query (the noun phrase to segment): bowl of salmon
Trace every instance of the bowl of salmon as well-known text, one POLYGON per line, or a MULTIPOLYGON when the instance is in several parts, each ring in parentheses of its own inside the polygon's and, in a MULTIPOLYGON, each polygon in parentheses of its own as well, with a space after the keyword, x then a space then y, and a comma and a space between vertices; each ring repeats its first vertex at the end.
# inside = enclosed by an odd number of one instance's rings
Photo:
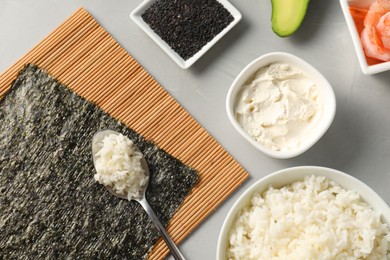
POLYGON ((362 72, 367 75, 375 74, 386 71, 390 69, 390 0, 367 0, 363 1, 359 0, 340 0, 340 2, 349 31, 352 38, 362 72))

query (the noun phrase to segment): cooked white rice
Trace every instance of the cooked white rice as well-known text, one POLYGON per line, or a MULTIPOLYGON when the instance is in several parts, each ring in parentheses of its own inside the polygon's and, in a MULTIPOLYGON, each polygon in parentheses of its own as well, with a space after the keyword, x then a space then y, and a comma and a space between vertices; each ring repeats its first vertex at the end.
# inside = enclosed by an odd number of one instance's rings
POLYGON ((121 194, 127 194, 128 199, 138 196, 141 188, 143 186, 147 183, 148 179, 141 164, 142 153, 136 150, 132 141, 128 138, 122 135, 110 134, 103 138, 99 151, 95 154, 96 158, 95 165, 97 173, 94 176, 95 180, 104 185, 110 187, 115 191, 121 194))
POLYGON ((337 184, 324 177, 307 176, 303 181, 296 182, 280 189, 270 187, 264 194, 254 193, 249 205, 242 209, 231 229, 229 235, 227 254, 228 259, 390 259, 390 236, 388 227, 380 219, 380 215, 372 210, 360 197, 357 192, 343 189, 337 184))

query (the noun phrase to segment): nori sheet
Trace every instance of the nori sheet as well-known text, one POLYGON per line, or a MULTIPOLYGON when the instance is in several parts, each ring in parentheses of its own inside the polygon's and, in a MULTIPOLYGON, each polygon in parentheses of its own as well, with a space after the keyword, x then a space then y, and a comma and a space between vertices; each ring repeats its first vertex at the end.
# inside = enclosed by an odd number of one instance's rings
POLYGON ((150 181, 146 196, 161 222, 165 226, 197 181, 199 176, 195 170, 185 165, 134 131, 110 116, 95 105, 82 98, 60 83, 37 66, 31 64, 24 67, 10 89, 0 103, 0 259, 97 259, 143 259, 159 237, 159 233, 141 206, 136 202, 119 199, 110 194, 104 187, 96 182, 93 177, 95 171, 92 160, 91 141, 94 134, 101 129, 111 129, 121 132, 132 140, 144 154, 150 168, 150 181))

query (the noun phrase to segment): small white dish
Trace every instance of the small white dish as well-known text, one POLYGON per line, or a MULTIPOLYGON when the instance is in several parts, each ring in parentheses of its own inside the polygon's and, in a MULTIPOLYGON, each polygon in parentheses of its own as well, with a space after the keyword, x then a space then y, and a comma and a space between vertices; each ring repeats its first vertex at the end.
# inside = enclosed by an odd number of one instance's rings
POLYGON ((362 1, 340 0, 340 4, 347 24, 353 43, 358 59, 362 72, 366 75, 370 75, 390 70, 390 61, 372 65, 368 64, 361 42, 359 34, 352 16, 350 12, 349 8, 353 3, 361 5, 364 4, 362 7, 368 8, 372 0, 362 1))
POLYGON ((241 13, 229 2, 226 0, 216 0, 221 3, 233 17, 233 21, 225 28, 210 41, 200 50, 194 55, 190 59, 185 60, 178 54, 163 40, 150 28, 148 24, 143 21, 142 15, 152 4, 159 0, 145 0, 135 9, 131 12, 130 17, 137 25, 163 49, 181 68, 186 69, 192 65, 202 56, 218 41, 240 21, 242 17, 241 13))
POLYGON ((303 153, 315 144, 324 134, 330 126, 333 121, 335 115, 336 107, 335 95, 331 86, 327 80, 322 76, 323 75, 308 63, 301 59, 291 54, 280 52, 273 52, 261 56, 250 63, 241 71, 232 84, 228 92, 226 102, 226 108, 228 117, 236 130, 247 140, 258 149, 269 156, 282 159, 295 157, 303 153), (236 118, 234 109, 241 87, 257 70, 274 62, 284 62, 298 68, 311 78, 317 86, 323 99, 323 114, 315 133, 305 140, 296 150, 286 151, 275 151, 254 140, 240 125, 236 118))
POLYGON ((343 172, 328 168, 313 166, 301 166, 284 169, 273 173, 261 179, 256 182, 246 190, 242 194, 233 205, 226 217, 219 235, 217 247, 217 260, 226 260, 226 251, 228 244, 228 237, 230 229, 241 209, 248 204, 254 192, 265 192, 271 184, 275 188, 280 188, 297 181, 303 180, 304 177, 312 175, 319 176, 323 176, 338 183, 343 188, 349 190, 354 190, 358 192, 363 200, 372 207, 374 211, 378 212, 382 217, 382 219, 389 227, 390 223, 390 208, 382 198, 373 190, 363 182, 343 172))

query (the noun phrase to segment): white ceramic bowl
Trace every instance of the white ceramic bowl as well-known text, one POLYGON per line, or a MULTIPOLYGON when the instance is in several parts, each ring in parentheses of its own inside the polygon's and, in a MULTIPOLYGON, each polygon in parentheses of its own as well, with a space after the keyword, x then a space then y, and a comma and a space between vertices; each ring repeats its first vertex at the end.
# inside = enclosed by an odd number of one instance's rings
POLYGON ((382 215, 382 220, 390 226, 390 208, 380 196, 368 186, 359 180, 345 173, 332 169, 323 167, 311 166, 302 166, 289 168, 275 172, 261 179, 248 188, 238 199, 234 204, 228 214, 222 226, 218 241, 217 250, 217 260, 226 260, 226 251, 228 243, 228 233, 237 215, 244 206, 248 204, 254 192, 265 192, 271 184, 275 188, 280 188, 297 181, 303 180, 304 176, 312 175, 319 176, 323 176, 336 182, 345 189, 357 191, 361 196, 361 198, 369 204, 374 210, 382 215))
POLYGON ((264 153, 272 157, 284 159, 285 158, 291 158, 300 155, 316 143, 324 134, 330 126, 335 116, 336 106, 335 96, 332 88, 328 81, 312 66, 303 60, 291 54, 280 52, 273 52, 261 56, 250 63, 241 71, 232 84, 228 92, 226 102, 227 115, 236 130, 255 147, 264 153), (274 62, 284 62, 298 68, 311 78, 318 87, 320 94, 324 98, 323 105, 323 114, 315 134, 311 135, 311 137, 305 140, 296 150, 286 151, 275 151, 254 140, 241 126, 237 120, 234 111, 234 107, 236 103, 241 87, 257 70, 274 62))
POLYGON ((361 1, 351 0, 340 0, 341 7, 348 27, 358 59, 362 72, 367 75, 370 75, 386 71, 390 69, 390 61, 377 64, 373 65, 368 65, 361 43, 360 39, 360 35, 359 35, 352 16, 349 10, 349 6, 353 3, 358 4, 364 4, 367 8, 372 0, 361 1))
POLYGON ((216 0, 219 2, 228 10, 233 17, 234 20, 224 29, 209 42, 199 51, 193 56, 189 59, 185 60, 179 55, 164 41, 151 29, 147 23, 145 23, 141 16, 152 4, 159 0, 145 0, 135 9, 131 12, 130 17, 135 23, 165 51, 168 56, 172 58, 181 68, 186 69, 190 67, 193 64, 202 56, 218 41, 230 30, 241 20, 242 16, 238 10, 231 4, 226 0, 216 0))

